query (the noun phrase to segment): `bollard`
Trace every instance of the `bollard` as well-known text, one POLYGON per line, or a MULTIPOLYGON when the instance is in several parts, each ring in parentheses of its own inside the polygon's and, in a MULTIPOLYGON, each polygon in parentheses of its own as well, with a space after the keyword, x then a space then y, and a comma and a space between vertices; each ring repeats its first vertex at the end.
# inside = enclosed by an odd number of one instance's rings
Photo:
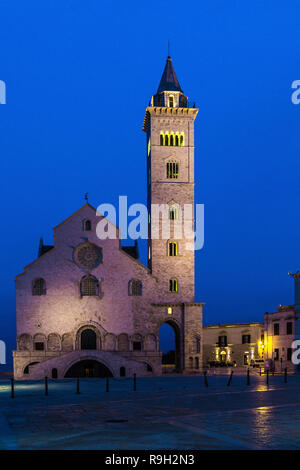
POLYGON ((287 368, 285 368, 284 371, 284 383, 287 383, 287 368))
POLYGON ((227 386, 230 386, 232 380, 233 372, 234 371, 231 371, 230 376, 228 381, 227 386))
POLYGON ((48 378, 49 377, 45 376, 45 395, 48 396, 48 378))
POLYGON ((80 394, 80 380, 78 376, 77 380, 76 393, 76 394, 80 394))
POLYGON ((269 385, 269 369, 267 369, 266 374, 266 384, 269 385))
POLYGON ((204 373, 204 376, 205 386, 208 387, 207 372, 206 370, 204 373))
POLYGON ((247 384, 249 387, 250 383, 250 370, 248 367, 247 372, 247 384))
POLYGON ((133 378, 133 390, 136 391, 136 373, 134 373, 133 378))
POLYGON ((14 378, 11 378, 11 398, 15 398, 14 387, 14 378))
POLYGON ((106 377, 106 392, 109 392, 109 379, 110 378, 106 377))

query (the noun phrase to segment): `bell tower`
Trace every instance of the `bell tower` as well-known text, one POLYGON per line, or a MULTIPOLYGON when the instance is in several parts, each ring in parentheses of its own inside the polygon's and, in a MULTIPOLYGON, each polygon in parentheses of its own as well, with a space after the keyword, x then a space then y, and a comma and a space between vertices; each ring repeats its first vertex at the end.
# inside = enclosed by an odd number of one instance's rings
POLYGON ((147 135, 147 200, 149 217, 148 222, 148 265, 152 272, 160 281, 161 291, 165 301, 174 302, 194 302, 194 242, 187 235, 186 227, 194 230, 194 121, 199 110, 194 107, 190 107, 186 96, 182 90, 174 70, 171 57, 168 57, 166 63, 157 92, 152 98, 146 110, 143 128, 147 135), (169 234, 166 226, 170 228, 169 234))

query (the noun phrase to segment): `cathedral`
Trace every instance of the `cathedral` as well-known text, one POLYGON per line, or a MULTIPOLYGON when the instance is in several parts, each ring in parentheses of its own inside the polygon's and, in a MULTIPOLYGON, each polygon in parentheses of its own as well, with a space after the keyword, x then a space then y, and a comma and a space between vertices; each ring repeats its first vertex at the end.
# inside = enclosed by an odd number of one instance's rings
MULTIPOLYGON (((172 60, 168 57, 157 92, 151 99, 145 113, 143 130, 146 134, 148 229, 148 267, 139 262, 138 246, 121 246, 120 237, 101 239, 97 236, 96 227, 102 216, 88 202, 65 220, 54 228, 54 246, 44 245, 41 239, 37 259, 27 266, 16 278, 17 348, 14 354, 14 378, 19 379, 40 379, 46 376, 54 378, 75 377, 113 377, 158 375, 162 374, 162 353, 159 346, 159 329, 165 322, 173 328, 175 336, 175 367, 177 372, 186 373, 201 371, 202 365, 202 311, 204 303, 195 303, 194 248, 190 238, 180 237, 175 229, 189 214, 184 214, 182 208, 189 204, 194 209, 194 123, 198 110, 190 105, 181 88, 173 67, 172 60), (162 232, 161 214, 151 212, 152 205, 164 205, 167 209, 170 228, 169 239, 164 238, 162 232), (154 237, 154 226, 159 228, 154 237)), ((190 222, 194 225, 194 216, 190 215, 190 222)))

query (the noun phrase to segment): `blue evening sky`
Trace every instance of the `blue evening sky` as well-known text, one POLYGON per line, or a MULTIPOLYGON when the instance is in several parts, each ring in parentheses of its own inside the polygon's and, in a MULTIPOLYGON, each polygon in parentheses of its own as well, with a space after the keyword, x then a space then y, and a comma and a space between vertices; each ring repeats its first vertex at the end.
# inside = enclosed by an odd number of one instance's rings
POLYGON ((52 243, 52 228, 84 204, 84 193, 88 190, 93 206, 105 202, 117 203, 118 195, 127 195, 129 203, 146 202, 146 167, 145 136, 141 129, 146 105, 158 86, 167 55, 167 43, 170 39, 174 67, 183 90, 199 108, 195 138, 196 147, 195 158, 196 202, 205 204, 205 247, 196 254, 196 300, 206 302, 204 323, 262 321, 264 312, 276 310, 278 304, 293 304, 293 282, 286 273, 300 268, 299 251, 299 233, 300 107, 291 103, 291 82, 300 78, 299 0, 261 0, 149 1, 49 0, 0 0, 0 78, 7 84, 7 105, 0 105, 1 200, 2 204, 0 292, 1 308, 0 339, 7 341, 9 349, 14 348, 15 325, 14 276, 36 257, 39 239, 42 235, 46 243, 52 243))

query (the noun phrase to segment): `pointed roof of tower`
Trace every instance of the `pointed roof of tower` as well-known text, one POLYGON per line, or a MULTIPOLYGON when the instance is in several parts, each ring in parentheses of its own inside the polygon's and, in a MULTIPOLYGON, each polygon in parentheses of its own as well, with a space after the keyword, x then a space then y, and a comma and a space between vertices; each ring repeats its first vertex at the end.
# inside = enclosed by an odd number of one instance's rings
POLYGON ((178 80, 173 66, 171 57, 169 56, 168 55, 167 59, 163 74, 158 88, 157 93, 160 93, 164 91, 178 91, 182 92, 180 85, 178 80))

